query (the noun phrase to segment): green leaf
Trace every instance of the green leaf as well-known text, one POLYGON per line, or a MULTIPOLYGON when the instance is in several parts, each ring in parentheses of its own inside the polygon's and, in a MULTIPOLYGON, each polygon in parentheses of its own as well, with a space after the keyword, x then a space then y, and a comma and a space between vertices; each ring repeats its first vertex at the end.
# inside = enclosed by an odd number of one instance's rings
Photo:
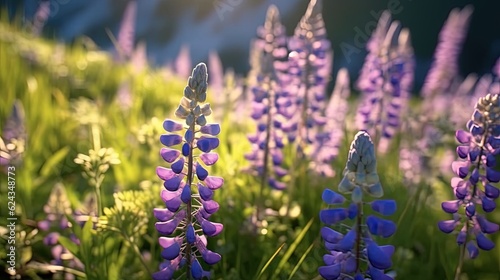
POLYGON ((56 168, 56 165, 64 159, 67 155, 70 149, 67 145, 65 147, 59 150, 52 155, 44 164, 41 169, 40 174, 43 177, 47 177, 51 172, 60 170, 60 168, 56 168))
POLYGON ((259 273, 257 277, 257 279, 260 279, 263 274, 270 264, 279 253, 282 249, 284 247, 285 243, 283 243, 274 253, 264 266, 259 273))
POLYGON ((277 268, 274 272, 273 277, 273 279, 277 279, 279 274, 283 268, 286 263, 287 263, 289 259, 296 249, 298 245, 302 240, 309 229, 313 223, 314 219, 315 218, 311 218, 304 228, 302 230, 298 235, 294 242, 292 243, 285 253, 285 254, 279 263, 277 268))
POLYGON ((69 251, 76 257, 80 259, 79 250, 79 249, 78 245, 68 238, 64 236, 59 236, 58 241, 59 243, 69 251))

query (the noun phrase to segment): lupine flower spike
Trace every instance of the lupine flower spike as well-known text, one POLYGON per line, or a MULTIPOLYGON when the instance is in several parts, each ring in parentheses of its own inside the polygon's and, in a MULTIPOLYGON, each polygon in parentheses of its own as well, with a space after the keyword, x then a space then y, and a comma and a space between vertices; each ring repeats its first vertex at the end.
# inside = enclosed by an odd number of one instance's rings
POLYGON ((321 147, 314 152, 317 153, 313 156, 316 160, 311 162, 311 169, 327 177, 332 177, 336 174, 331 165, 332 161, 338 156, 339 150, 344 134, 345 127, 344 126, 349 107, 347 100, 351 92, 349 76, 347 69, 343 68, 338 71, 335 86, 325 111, 325 115, 327 119, 324 129, 325 137, 321 147))
POLYGON ((344 176, 338 187, 338 193, 330 189, 325 189, 322 195, 323 202, 337 207, 320 211, 320 220, 327 225, 321 229, 321 234, 325 242, 325 247, 330 252, 322 257, 326 265, 319 267, 319 273, 325 279, 364 279, 368 277, 372 279, 394 279, 384 272, 392 266, 391 258, 394 252, 394 245, 385 245, 379 246, 373 236, 379 236, 385 238, 392 236, 395 232, 397 226, 392 221, 383 219, 374 215, 364 216, 364 207, 369 207, 375 212, 384 216, 392 215, 396 210, 396 202, 392 200, 371 200, 368 198, 379 198, 383 196, 383 190, 378 177, 374 146, 369 135, 365 131, 360 131, 356 135, 350 147, 348 158, 343 174, 344 176), (350 194, 350 202, 345 197, 341 194, 350 194), (347 220, 351 220, 353 224, 349 226, 347 220), (332 225, 336 225, 335 229, 328 227, 332 225), (348 204, 346 208, 339 207, 348 204))
POLYGON ((155 225, 160 235, 159 242, 163 249, 160 256, 165 260, 160 266, 160 271, 153 274, 153 279, 172 279, 175 272, 185 266, 187 279, 201 279, 209 276, 209 272, 205 271, 199 261, 199 256, 207 264, 212 265, 220 261, 220 255, 207 249, 207 237, 217 236, 223 230, 223 224, 208 221, 210 216, 219 210, 219 204, 213 200, 214 191, 220 188, 224 183, 223 178, 209 175, 206 167, 215 164, 218 159, 218 154, 211 151, 219 146, 219 141, 216 137, 220 132, 220 126, 216 124, 208 124, 206 117, 211 114, 210 104, 206 103, 207 79, 207 69, 205 63, 200 63, 193 70, 184 91, 184 95, 175 113, 178 118, 185 120, 185 125, 169 119, 164 120, 163 126, 168 133, 161 136, 159 141, 167 147, 161 149, 160 154, 165 161, 171 164, 170 168, 158 167, 157 174, 164 182, 165 189, 161 191, 161 198, 165 203, 166 209, 154 208, 154 215, 159 221, 155 225))
POLYGON ((490 250, 494 248, 495 244, 485 236, 495 233, 499 230, 499 225, 487 220, 486 214, 495 210, 496 206, 495 200, 499 197, 500 191, 494 184, 500 182, 500 174, 496 158, 500 151, 500 102, 499 95, 489 94, 478 100, 471 118, 467 124, 468 131, 460 130, 456 131, 456 139, 460 143, 456 150, 459 159, 452 164, 452 168, 457 177, 451 178, 451 186, 456 199, 442 203, 442 210, 453 215, 453 219, 438 222, 438 227, 443 232, 456 234, 456 242, 461 248, 461 253, 459 263, 457 267, 457 278, 460 273, 466 248, 469 256, 472 260, 477 257, 480 249, 485 250, 490 250))
POLYGON ((258 29, 258 36, 253 45, 251 62, 253 75, 255 79, 251 89, 253 97, 251 118, 255 120, 257 124, 257 129, 256 133, 249 135, 248 139, 252 145, 252 151, 244 156, 251 164, 253 169, 261 180, 261 193, 265 185, 277 190, 283 190, 286 186, 280 179, 288 173, 285 169, 281 167, 283 160, 283 154, 282 149, 284 146, 282 127, 284 120, 278 109, 279 100, 282 89, 282 77, 281 72, 282 66, 281 59, 286 58, 286 43, 285 30, 279 20, 279 14, 276 6, 271 6, 268 10, 264 26, 258 29))
POLYGON ((326 119, 324 115, 326 104, 326 88, 330 74, 333 54, 330 43, 326 38, 326 29, 322 14, 322 0, 311 0, 305 13, 295 30, 294 35, 289 41, 289 67, 290 85, 289 90, 294 104, 287 109, 289 113, 285 114, 289 119, 284 130, 289 134, 289 139, 295 140, 299 154, 299 158, 303 155, 309 156, 314 161, 318 161, 314 156, 316 151, 322 146, 327 134, 322 132, 326 119))

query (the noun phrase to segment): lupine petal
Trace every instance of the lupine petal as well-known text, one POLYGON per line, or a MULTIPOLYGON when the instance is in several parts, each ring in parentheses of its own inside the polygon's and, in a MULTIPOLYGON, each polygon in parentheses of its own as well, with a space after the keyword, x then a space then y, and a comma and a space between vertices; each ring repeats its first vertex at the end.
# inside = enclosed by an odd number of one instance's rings
POLYGON ((485 195, 489 198, 494 199, 498 198, 500 194, 500 190, 494 186, 490 184, 486 184, 485 187, 485 195))
POLYGON ((203 138, 199 139, 197 143, 197 147, 203 152, 207 153, 216 148, 219 146, 219 139, 217 138, 210 138, 206 137, 208 138, 203 138))
POLYGON ((476 241, 479 248, 487 251, 493 249, 495 246, 494 242, 493 242, 487 238, 485 236, 483 233, 480 233, 476 235, 476 241))
POLYGON ((327 266, 331 265, 335 263, 336 259, 333 255, 329 254, 325 254, 324 256, 323 254, 323 261, 327 266))
POLYGON ((465 226, 464 226, 460 232, 459 232, 457 236, 456 241, 458 245, 463 245, 465 243, 467 236, 467 230, 465 226))
POLYGON ((488 167, 486 167, 486 177, 488 181, 496 183, 500 181, 500 172, 488 167))
POLYGON ((191 199, 191 190, 190 186, 186 185, 185 185, 182 190, 181 197, 181 201, 185 203, 186 205, 191 199))
POLYGON ((375 235, 378 235, 383 237, 386 238, 394 234, 396 230, 396 226, 395 223, 389 220, 382 219, 372 215, 371 215, 367 217, 366 223, 370 232, 375 235))
POLYGON ((336 243, 343 238, 343 235, 337 231, 334 230, 328 227, 323 227, 321 230, 321 235, 324 240, 331 243, 336 243))
POLYGON ((182 155, 187 157, 188 156, 189 156, 191 150, 190 145, 189 143, 184 143, 182 147, 182 155))
POLYGON ((333 209, 325 209, 320 211, 320 218, 321 222, 330 225, 334 224, 346 219, 347 217, 347 213, 346 209, 342 208, 337 208, 333 209))
POLYGON ((340 275, 341 271, 341 267, 340 264, 332 264, 334 265, 326 266, 322 266, 318 268, 318 271, 321 276, 326 279, 337 279, 340 275))
POLYGON ((202 229, 204 234, 205 234, 210 237, 218 235, 222 230, 223 229, 223 225, 219 223, 209 222, 211 221, 204 220, 201 224, 202 229))
POLYGON ((440 221, 438 222, 438 226, 441 231, 445 233, 450 233, 455 229, 456 225, 457 224, 455 220, 446 220, 444 221, 440 221))
POLYGON ((492 234, 498 231, 500 226, 498 224, 491 222, 487 220, 482 216, 478 215, 477 218, 477 220, 480 226, 482 232, 489 234, 492 234))
POLYGON ((196 166, 196 174, 198 178, 198 179, 202 181, 206 179, 208 175, 208 171, 204 168, 203 167, 201 164, 197 163, 196 166))
POLYGON ((219 205, 216 201, 212 200, 207 200, 209 201, 204 201, 202 202, 203 208, 208 214, 212 214, 218 211, 219 207, 219 205))
POLYGON ((171 163, 173 162, 179 157, 180 153, 178 150, 166 148, 162 148, 160 152, 160 153, 162 157, 166 162, 171 163))
POLYGON ((395 213, 396 209, 396 202, 393 200, 376 200, 372 202, 371 203, 371 208, 375 211, 383 215, 391 215, 395 213))
POLYGON ((221 256, 217 253, 213 252, 209 250, 204 250, 201 255, 203 259, 207 264, 212 265, 217 263, 221 260, 221 256))
POLYGON ((209 188, 204 186, 200 184, 198 184, 198 190, 201 198, 206 201, 209 200, 211 200, 213 198, 213 194, 214 192, 210 189, 209 188))
POLYGON ((218 124, 209 124, 204 126, 200 128, 201 133, 206 134, 208 134, 214 136, 218 135, 220 132, 220 125, 218 124))
POLYGON ((177 191, 183 178, 182 176, 175 176, 169 179, 164 182, 164 186, 167 190, 172 191, 177 191))
POLYGON ((204 181, 207 187, 212 190, 215 190, 219 188, 223 185, 224 181, 223 178, 214 176, 207 176, 204 181))
POLYGON ((216 163, 219 157, 217 153, 204 153, 200 155, 200 158, 204 164, 208 166, 212 165, 216 163))
POLYGON ((171 169, 162 167, 157 167, 156 172, 159 178, 165 181, 166 180, 168 180, 172 178, 176 175, 171 169))
POLYGON ((191 143, 194 139, 194 132, 190 129, 189 129, 185 132, 184 139, 187 141, 185 142, 191 143))
POLYGON ((367 247, 367 256, 369 261, 372 266, 378 269, 384 270, 389 268, 393 265, 392 264, 390 257, 382 250, 379 247, 375 242, 369 242, 368 246, 367 247))
POLYGON ((356 230, 355 228, 351 228, 347 234, 338 242, 337 246, 339 251, 345 252, 350 251, 353 247, 354 246, 357 234, 356 230))
POLYGON ((495 201, 486 197, 482 197, 481 202, 482 200, 482 207, 484 211, 488 213, 494 211, 496 207, 496 205, 495 201))
POLYGON ((186 235, 186 239, 189 244, 193 244, 196 240, 196 236, 194 228, 192 224, 191 223, 187 225, 186 235))
POLYGON ((468 251, 469 255, 469 256, 471 259, 475 259, 478 256, 479 252, 478 248, 476 246, 473 242, 472 240, 468 242, 467 241, 466 247, 468 251))
POLYGON ((179 243, 175 242, 168 247, 163 249, 161 253, 161 257, 167 260, 172 260, 179 256, 180 252, 180 248, 181 250, 179 243))
POLYGON ((457 139, 459 143, 464 144, 469 144, 470 142, 471 137, 469 133, 469 132, 462 130, 457 130, 456 133, 456 139, 457 139))
POLYGON ((348 218, 350 219, 354 219, 358 214, 358 209, 356 204, 355 203, 351 203, 348 208, 347 210, 348 212, 348 218))
POLYGON ((341 195, 329 189, 325 189, 323 192, 322 197, 322 199, 325 203, 330 204, 340 204, 344 203, 345 199, 344 196, 341 195))
POLYGON ((163 123, 163 127, 166 131, 171 132, 175 132, 181 130, 182 130, 183 127, 182 124, 176 122, 168 119, 166 119, 163 123))
POLYGON ((460 204, 460 200, 453 200, 451 201, 446 201, 441 204, 443 210, 448 213, 452 214, 457 212, 460 204))
POLYGON ((153 212, 156 219, 163 222, 170 220, 176 214, 167 209, 161 208, 154 208, 153 212))
POLYGON ((182 143, 182 138, 180 135, 174 134, 165 134, 160 136, 160 142, 164 145, 168 147, 170 147, 182 143))
POLYGON ((172 171, 177 174, 179 174, 183 171, 185 162, 184 157, 181 157, 178 161, 174 162, 171 166, 172 171))
POLYGON ((194 279, 201 279, 203 275, 203 269, 201 265, 200 264, 197 259, 195 259, 192 261, 191 268, 191 274, 194 279))
POLYGON ((159 233, 163 235, 170 235, 174 232, 178 225, 178 222, 177 224, 173 218, 172 220, 165 222, 156 222, 155 225, 156 228, 159 233))
POLYGON ((286 188, 286 184, 277 180, 273 178, 269 178, 268 182, 270 187, 276 190, 284 190, 286 188))

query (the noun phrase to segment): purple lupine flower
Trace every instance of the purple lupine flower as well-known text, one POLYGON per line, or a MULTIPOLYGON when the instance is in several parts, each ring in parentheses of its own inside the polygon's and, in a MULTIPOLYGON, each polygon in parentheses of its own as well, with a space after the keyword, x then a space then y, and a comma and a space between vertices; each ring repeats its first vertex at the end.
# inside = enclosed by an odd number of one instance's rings
POLYGON ((266 17, 265 25, 258 29, 258 38, 253 42, 252 57, 252 75, 254 79, 251 90, 253 95, 252 109, 251 118, 255 120, 257 124, 257 131, 253 134, 249 135, 248 138, 252 145, 252 151, 244 156, 251 164, 252 168, 262 180, 261 188, 265 185, 270 185, 273 189, 282 190, 287 186, 279 179, 288 173, 281 166, 283 162, 284 135, 282 131, 282 124, 286 121, 279 111, 279 100, 282 90, 284 75, 281 75, 282 59, 286 58, 286 42, 285 31, 279 20, 279 13, 276 7, 272 5, 269 8, 266 17))
POLYGON ((439 221, 438 226, 440 230, 446 233, 457 233, 457 243, 467 249, 470 258, 476 258, 479 252, 477 248, 484 250, 490 250, 496 245, 484 236, 499 231, 499 225, 486 220, 486 214, 492 212, 496 207, 495 201, 500 194, 499 190, 494 184, 500 182, 500 173, 497 169, 496 157, 500 152, 500 100, 498 95, 488 94, 478 100, 471 118, 467 124, 468 131, 457 130, 456 139, 460 143, 456 150, 459 159, 451 164, 454 173, 459 176, 451 179, 451 185, 456 199, 442 203, 442 210, 453 215, 453 220, 439 221))
POLYGON ((117 44, 118 54, 117 61, 127 61, 132 55, 134 50, 135 40, 135 25, 137 9, 137 2, 134 0, 130 0, 127 5, 124 12, 117 38, 117 44))
POLYGON ((366 57, 358 79, 356 83, 357 88, 362 94, 361 100, 358 106, 355 122, 358 129, 367 131, 374 136, 376 127, 378 125, 381 112, 381 101, 383 97, 383 92, 384 76, 387 58, 387 47, 383 47, 387 40, 389 27, 391 23, 391 16, 389 11, 384 11, 378 21, 377 27, 372 34, 367 44, 366 48, 368 52, 366 57))
POLYGON ((370 207, 377 215, 388 216, 396 212, 396 202, 392 200, 376 200, 368 201, 363 197, 365 193, 372 197, 380 198, 383 194, 376 168, 376 162, 374 146, 369 135, 365 131, 360 131, 356 135, 351 145, 348 158, 344 172, 344 176, 338 187, 338 193, 330 189, 325 189, 322 195, 322 199, 325 203, 338 207, 320 210, 320 220, 327 225, 320 230, 328 252, 323 258, 325 265, 318 268, 321 276, 326 279, 347 279, 348 274, 350 279, 364 279, 368 277, 372 279, 393 279, 384 272, 392 266, 391 258, 394 253, 394 245, 379 245, 373 237, 378 236, 385 238, 392 236, 396 230, 395 222, 381 218, 376 215, 363 216, 363 207, 370 207), (345 232, 332 229, 328 226, 342 222, 345 232), (351 193, 351 203, 349 201, 341 194, 351 193), (352 228, 345 224, 349 219, 353 221, 352 228), (349 205, 343 209, 341 205, 349 205))
POLYGON ((378 148, 381 153, 387 153, 390 143, 395 133, 400 129, 403 112, 406 111, 413 84, 414 72, 415 64, 410 39, 409 29, 403 28, 398 37, 398 45, 389 51, 389 63, 387 71, 387 77, 384 86, 384 92, 389 100, 384 108, 384 114, 381 125, 381 136, 378 144, 378 148))
POLYGON ((386 11, 381 15, 376 29, 367 45, 368 53, 357 83, 358 88, 362 94, 362 99, 358 107, 356 118, 356 122, 358 129, 367 131, 376 137, 379 152, 384 153, 388 151, 392 138, 400 128, 403 113, 406 109, 413 83, 414 65, 413 50, 411 46, 409 32, 405 27, 397 34, 395 34, 400 25, 396 22, 391 23, 390 13, 386 11), (397 44, 393 43, 394 38, 398 39, 397 44))
POLYGON ((337 157, 345 129, 345 119, 349 108, 348 99, 351 90, 349 76, 347 69, 343 68, 338 71, 335 86, 326 109, 325 114, 327 121, 323 130, 328 133, 321 146, 316 152, 317 154, 313 157, 317 160, 310 162, 313 164, 312 169, 326 177, 333 177, 335 173, 331 166, 331 162, 337 157))
POLYGON ((434 60, 425 80, 424 85, 421 91, 424 98, 433 97, 437 95, 446 94, 452 91, 453 81, 458 73, 458 58, 465 40, 471 15, 473 10, 472 6, 467 6, 461 10, 457 9, 453 9, 450 13, 439 35, 439 41, 434 54, 434 60))
MULTIPOLYGON (((331 70, 332 51, 330 43, 326 38, 325 24, 322 15, 322 0, 311 0, 305 14, 300 21, 295 30, 294 35, 288 42, 289 53, 289 67, 288 71, 290 79, 288 90, 292 103, 287 105, 288 109, 286 130, 289 138, 297 143, 297 148, 300 153, 310 156, 319 154, 314 152, 320 149, 324 140, 327 139, 328 133, 321 131, 326 122, 324 115, 326 104, 326 88, 331 70), (306 148, 312 144, 312 149, 306 148)), ((317 160, 312 158, 313 162, 317 160)))
POLYGON ((210 104, 206 103, 207 79, 207 69, 205 63, 200 63, 194 69, 184 90, 184 95, 175 113, 178 118, 186 120, 184 125, 169 119, 165 120, 163 126, 168 133, 161 136, 159 141, 167 147, 161 149, 160 154, 166 162, 171 163, 170 168, 158 167, 157 174, 164 182, 165 189, 161 191, 161 197, 165 204, 167 209, 154 209, 154 215, 159 220, 155 225, 157 230, 163 236, 158 240, 163 248, 161 255, 165 262, 160 265, 160 271, 153 274, 153 279, 172 279, 175 271, 186 266, 186 273, 195 279, 200 279, 210 274, 202 268, 198 258, 210 265, 217 263, 221 259, 220 255, 207 249, 207 236, 211 237, 219 234, 223 228, 222 224, 209 221, 210 216, 219 210, 219 204, 213 200, 213 192, 223 185, 224 180, 219 177, 209 175, 207 167, 216 163, 218 156, 213 150, 218 147, 220 141, 216 137, 220 132, 220 126, 216 124, 209 124, 205 118, 211 114, 210 104))
MULTIPOLYGON (((54 265, 58 265, 81 270, 85 269, 83 263, 77 258, 65 247, 59 243, 59 236, 70 228, 71 225, 65 215, 73 215, 77 218, 78 213, 72 213, 71 205, 64 187, 62 184, 56 184, 53 188, 46 204, 44 205, 43 210, 46 215, 46 219, 38 222, 38 229, 46 234, 43 240, 43 243, 51 248, 52 259, 50 263, 54 265)), ((80 240, 72 233, 68 238, 75 244, 80 244, 80 240)), ((73 274, 69 273, 64 273, 64 279, 75 279, 73 274)))

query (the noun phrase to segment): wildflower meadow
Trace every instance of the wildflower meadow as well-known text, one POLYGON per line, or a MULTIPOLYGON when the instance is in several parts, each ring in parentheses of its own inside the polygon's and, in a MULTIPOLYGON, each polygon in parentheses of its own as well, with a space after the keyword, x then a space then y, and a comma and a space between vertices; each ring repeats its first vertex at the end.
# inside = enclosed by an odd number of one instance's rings
POLYGON ((500 191, 500 58, 489 74, 460 77, 458 61, 473 12, 472 6, 456 7, 442 24, 432 62, 421 89, 414 86, 416 60, 410 31, 403 21, 394 21, 389 10, 382 12, 365 47, 368 52, 358 76, 351 77, 345 68, 333 73, 333 43, 327 39, 321 0, 311 0, 294 30, 285 30, 278 7, 271 5, 255 32, 247 59, 251 70, 243 76, 224 68, 218 54, 212 51, 206 61, 191 61, 188 53, 182 52, 171 65, 157 67, 147 61, 144 43, 134 44, 134 24, 139 1, 129 1, 118 34, 108 34, 116 49, 104 51, 84 35, 69 44, 40 36, 50 12, 49 1, 41 2, 34 19, 10 18, 0 9, 0 279, 152 279, 297 280, 336 279, 411 279, 500 280, 500 211, 496 206, 500 191))

